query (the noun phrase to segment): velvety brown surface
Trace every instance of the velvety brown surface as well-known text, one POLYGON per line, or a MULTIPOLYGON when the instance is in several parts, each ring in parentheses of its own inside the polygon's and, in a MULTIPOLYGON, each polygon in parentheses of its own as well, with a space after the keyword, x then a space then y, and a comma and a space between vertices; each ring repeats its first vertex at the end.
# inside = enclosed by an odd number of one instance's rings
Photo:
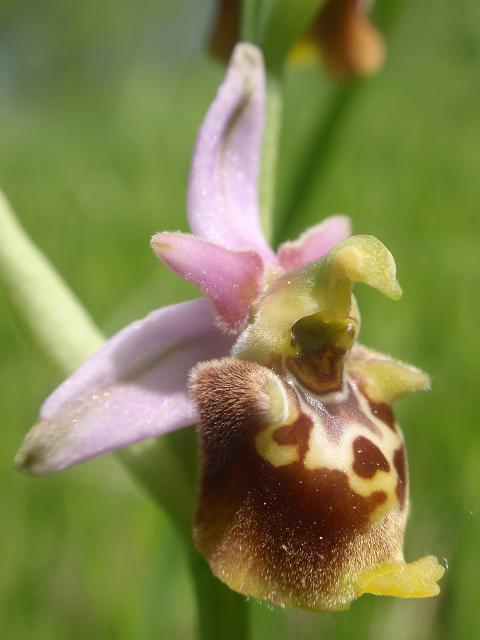
MULTIPOLYGON (((369 516, 387 497, 383 491, 376 491, 364 498, 351 489, 346 472, 324 468, 308 470, 303 463, 308 447, 312 421, 304 412, 293 422, 280 427, 273 433, 277 444, 295 444, 299 452, 299 460, 277 468, 259 455, 255 446, 255 437, 265 425, 265 408, 262 404, 262 387, 268 378, 267 369, 255 363, 226 359, 202 366, 197 372, 194 389, 200 416, 200 434, 203 462, 199 504, 195 526, 195 541, 209 561, 214 572, 234 589, 282 604, 295 604, 317 609, 342 606, 354 597, 351 584, 345 586, 342 581, 379 561, 392 557, 401 543, 402 519, 397 513, 389 514, 373 526, 369 516)), ((363 437, 365 453, 358 461, 363 477, 371 477, 373 467, 388 469, 388 462, 373 444, 363 437)))

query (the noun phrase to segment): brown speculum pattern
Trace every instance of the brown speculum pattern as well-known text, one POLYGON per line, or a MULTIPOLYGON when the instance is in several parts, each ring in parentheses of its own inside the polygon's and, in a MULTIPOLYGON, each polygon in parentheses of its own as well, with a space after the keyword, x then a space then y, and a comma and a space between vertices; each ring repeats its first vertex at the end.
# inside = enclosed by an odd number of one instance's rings
MULTIPOLYGON (((431 555, 408 565, 403 558, 403 537, 408 511, 408 477, 402 432, 394 421, 391 402, 403 393, 426 385, 425 375, 415 369, 354 344, 359 322, 354 302, 336 309, 336 317, 330 313, 326 299, 320 295, 324 310, 312 312, 311 308, 293 323, 283 341, 272 336, 272 330, 262 333, 266 318, 276 317, 280 327, 282 315, 290 313, 278 283, 274 294, 264 300, 251 327, 241 337, 232 357, 199 365, 192 378, 192 391, 198 408, 202 463, 199 501, 194 530, 195 542, 216 575, 234 590, 284 606, 295 606, 315 610, 343 610, 361 593, 421 597, 438 593, 436 582, 444 571, 431 555), (253 362, 251 344, 259 355, 253 362)), ((331 273, 342 274, 343 258, 340 251, 340 264, 335 256, 330 270, 323 265, 323 277, 332 290, 331 273)), ((353 259, 349 250, 346 265, 353 259)))

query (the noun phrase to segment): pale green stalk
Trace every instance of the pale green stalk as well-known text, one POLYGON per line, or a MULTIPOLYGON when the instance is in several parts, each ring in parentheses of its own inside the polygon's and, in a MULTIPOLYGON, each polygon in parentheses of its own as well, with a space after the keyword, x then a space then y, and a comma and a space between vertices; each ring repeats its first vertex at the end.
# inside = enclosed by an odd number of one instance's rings
POLYGON ((242 4, 241 27, 241 41, 247 42, 256 43, 256 34, 259 10, 262 0, 244 0, 242 4))
POLYGON ((266 65, 267 103, 259 188, 260 208, 263 230, 270 243, 273 239, 273 215, 275 204, 274 199, 283 110, 283 67, 289 51, 304 31, 315 14, 321 7, 325 0, 270 0, 263 2, 252 0, 246 0, 244 6, 244 24, 243 35, 254 33, 256 43, 262 48, 266 65), (252 31, 249 21, 256 11, 256 29, 252 31))
POLYGON ((10 298, 19 311, 40 350, 56 367, 63 375, 67 375, 77 368, 85 359, 100 347, 104 339, 79 301, 38 248, 33 243, 17 221, 6 199, 0 191, 0 275, 5 285, 10 298))
POLYGON ((264 136, 263 140, 259 190, 260 211, 263 230, 266 238, 271 242, 273 238, 273 215, 275 202, 274 197, 275 191, 278 157, 283 108, 283 91, 282 80, 279 74, 267 71, 267 101, 264 136))

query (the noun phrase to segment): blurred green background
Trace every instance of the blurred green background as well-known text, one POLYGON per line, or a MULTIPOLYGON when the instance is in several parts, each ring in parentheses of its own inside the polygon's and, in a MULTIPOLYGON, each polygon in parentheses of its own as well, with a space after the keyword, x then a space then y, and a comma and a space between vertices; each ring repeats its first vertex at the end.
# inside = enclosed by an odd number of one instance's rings
MULTIPOLYGON (((288 74, 278 196, 279 214, 290 201, 286 233, 291 236, 330 213, 349 213, 358 232, 376 234, 393 251, 405 297, 397 304, 359 287, 364 343, 427 369, 433 377, 433 392, 405 399, 398 408, 410 452, 412 511, 406 538, 407 559, 433 552, 449 562, 440 598, 420 602, 363 597, 346 613, 317 615, 253 604, 254 639, 435 639, 480 637, 478 606, 480 594, 480 433, 478 416, 480 336, 477 325, 480 260, 480 5, 474 0, 405 1, 389 43, 388 62, 382 74, 361 88, 341 121, 325 167, 309 190, 292 203, 292 183, 302 167, 303 149, 321 118, 334 85, 317 69, 291 69, 288 74)), ((110 333, 153 308, 197 294, 154 260, 148 247, 149 235, 160 229, 186 229, 185 192, 190 155, 196 132, 223 72, 203 51, 213 4, 191 0, 82 0, 4 0, 0 5, 0 183, 28 231, 69 282, 103 330, 110 333)), ((192 588, 180 545, 168 521, 110 456, 51 477, 34 481, 13 471, 11 461, 24 433, 35 420, 40 403, 58 381, 33 348, 0 287, 0 439, 0 636, 5 640, 192 638, 195 613, 192 588)))

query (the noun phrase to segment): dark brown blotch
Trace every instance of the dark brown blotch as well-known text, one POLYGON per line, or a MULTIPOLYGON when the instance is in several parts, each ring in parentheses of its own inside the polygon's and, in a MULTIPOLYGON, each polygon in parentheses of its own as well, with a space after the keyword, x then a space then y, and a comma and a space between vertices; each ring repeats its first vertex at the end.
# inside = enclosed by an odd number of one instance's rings
POLYGON ((397 480, 396 491, 400 506, 403 507, 407 498, 408 485, 407 464, 405 447, 403 445, 395 451, 393 461, 394 466, 397 472, 398 478, 397 480))
POLYGON ((364 478, 372 478, 378 470, 383 470, 387 472, 390 470, 390 465, 382 452, 375 444, 365 437, 359 436, 353 443, 353 448, 354 458, 353 469, 356 474, 364 478))
POLYGON ((281 445, 295 445, 299 454, 300 460, 304 460, 309 448, 310 433, 312 428, 312 421, 307 415, 300 411, 298 417, 293 423, 284 425, 275 430, 273 437, 274 441, 281 445))
POLYGON ((392 408, 388 404, 380 402, 376 402, 372 400, 365 393, 365 396, 367 399, 371 410, 374 415, 388 426, 392 431, 396 431, 395 424, 395 419, 394 414, 392 408))

